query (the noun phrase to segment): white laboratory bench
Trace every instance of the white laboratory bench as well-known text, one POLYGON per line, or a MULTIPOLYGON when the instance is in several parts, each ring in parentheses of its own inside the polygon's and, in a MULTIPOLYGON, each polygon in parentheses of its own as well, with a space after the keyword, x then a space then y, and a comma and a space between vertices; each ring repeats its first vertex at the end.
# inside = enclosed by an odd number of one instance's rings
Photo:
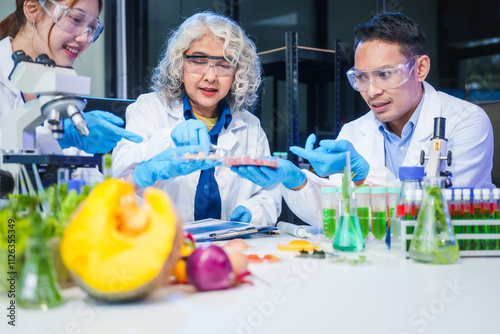
MULTIPOLYGON (((358 265, 321 260, 295 258, 289 252, 277 251, 276 243, 294 240, 291 236, 262 236, 245 240, 253 247, 246 254, 274 254, 283 260, 278 263, 260 263, 250 264, 254 285, 242 285, 225 291, 197 292, 189 285, 177 285, 159 289, 141 302, 127 304, 99 305, 85 299, 85 295, 77 288, 64 290, 65 302, 63 306, 45 311, 17 309, 16 328, 7 325, 5 296, 0 297, 3 313, 0 333, 58 334, 89 333, 93 334, 180 333, 256 334, 261 333, 383 333, 401 334, 424 333, 500 333, 500 258, 462 258, 452 265, 428 265, 400 259, 393 255, 382 242, 369 241, 363 253, 370 263, 358 265)), ((338 253, 341 257, 358 258, 359 254, 338 253)))

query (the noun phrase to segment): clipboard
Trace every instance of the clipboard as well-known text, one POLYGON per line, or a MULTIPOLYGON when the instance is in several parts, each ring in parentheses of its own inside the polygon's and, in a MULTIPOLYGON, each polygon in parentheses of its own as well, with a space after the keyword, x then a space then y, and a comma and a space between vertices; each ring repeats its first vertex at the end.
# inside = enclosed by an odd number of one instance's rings
POLYGON ((215 219, 210 218, 208 219, 200 220, 188 223, 184 225, 184 230, 189 232, 192 234, 195 241, 210 241, 225 240, 239 237, 243 237, 258 233, 262 233, 277 230, 277 228, 273 226, 255 226, 247 223, 215 219))

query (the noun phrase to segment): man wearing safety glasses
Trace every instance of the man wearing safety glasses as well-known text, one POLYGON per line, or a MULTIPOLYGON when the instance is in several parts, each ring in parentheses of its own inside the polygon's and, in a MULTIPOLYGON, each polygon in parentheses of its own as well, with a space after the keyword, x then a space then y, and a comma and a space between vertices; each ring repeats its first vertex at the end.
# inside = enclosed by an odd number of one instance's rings
POLYGON ((453 164, 449 167, 455 187, 492 188, 491 176, 493 152, 493 137, 492 126, 486 113, 478 106, 437 91, 425 81, 430 69, 430 59, 427 54, 425 36, 419 25, 402 13, 385 13, 356 28, 355 33, 355 66, 346 73, 353 88, 359 91, 371 110, 359 119, 344 125, 336 140, 323 140, 314 148, 316 137, 313 133, 306 141, 305 148, 291 147, 292 152, 309 160, 318 176, 329 176, 329 180, 319 178, 306 170, 300 170, 292 164, 281 164, 277 170, 272 171, 263 167, 258 170, 251 166, 239 174, 260 185, 269 186, 279 182, 283 183, 282 193, 290 208, 304 221, 315 225, 318 214, 321 210, 320 186, 326 184, 340 185, 340 174, 346 165, 346 151, 350 152, 353 179, 357 184, 388 185, 397 181, 399 166, 419 166, 421 149, 428 153, 435 117, 446 117, 446 136, 448 140, 448 149, 453 153, 453 164), (293 179, 304 179, 304 174, 308 178, 295 188, 285 186, 293 179))
POLYGON ((308 139, 305 149, 298 148, 291 150, 309 160, 317 172, 323 176, 341 172, 344 166, 336 157, 343 157, 346 150, 351 152, 352 171, 357 174, 353 181, 372 183, 388 183, 389 177, 380 178, 382 174, 398 178, 399 166, 420 166, 420 151, 429 152, 430 140, 433 134, 434 117, 445 117, 446 123, 447 149, 453 153, 453 162, 450 168, 454 187, 492 188, 491 176, 493 152, 493 133, 490 121, 485 112, 478 106, 437 91, 425 81, 430 69, 430 59, 427 53, 425 35, 420 26, 402 13, 385 13, 356 28, 355 33, 355 66, 347 72, 347 77, 353 88, 359 92, 372 111, 343 127, 337 139, 321 141, 319 149, 313 150, 314 137, 308 139), (392 173, 386 173, 386 167, 392 173))
MULTIPOLYGON (((104 27, 98 17, 103 5, 102 0, 78 0, 74 1, 64 0, 16 0, 16 11, 0 22, 0 123, 3 115, 12 112, 24 104, 36 98, 38 96, 20 91, 7 79, 15 64, 11 57, 13 52, 19 50, 23 51, 34 60, 41 54, 46 54, 59 66, 72 67, 74 62, 100 35, 104 27)), ((108 112, 96 110, 83 113, 89 129, 89 136, 82 137, 69 119, 64 119, 64 136, 59 140, 53 140, 49 126, 39 126, 36 130, 36 136, 37 150, 43 154, 62 153, 72 155, 82 154, 81 150, 89 154, 110 152, 122 138, 137 142, 141 142, 143 138, 118 126, 124 123, 122 119, 108 112)))

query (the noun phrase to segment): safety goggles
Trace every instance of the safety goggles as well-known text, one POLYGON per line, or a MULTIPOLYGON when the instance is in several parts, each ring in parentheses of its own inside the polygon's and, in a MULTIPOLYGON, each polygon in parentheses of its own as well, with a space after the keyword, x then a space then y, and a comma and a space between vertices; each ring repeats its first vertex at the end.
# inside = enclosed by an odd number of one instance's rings
POLYGON ((87 33, 88 42, 92 43, 95 42, 102 32, 104 28, 103 23, 98 19, 78 9, 69 7, 63 4, 61 4, 52 0, 38 0, 38 1, 45 12, 57 26, 66 32, 74 36, 78 36, 87 33), (50 12, 46 5, 47 1, 53 4, 52 12, 50 12))
POLYGON ((184 59, 184 68, 187 72, 201 75, 205 75, 208 71, 210 67, 213 67, 215 72, 216 76, 221 77, 228 77, 233 75, 236 67, 223 57, 214 56, 198 55, 183 55, 184 59))
POLYGON ((363 92, 368 91, 370 83, 382 90, 394 89, 402 85, 407 81, 415 66, 419 56, 417 55, 408 59, 405 63, 394 66, 365 70, 354 70, 354 67, 349 70, 346 74, 351 85, 356 91, 363 92))

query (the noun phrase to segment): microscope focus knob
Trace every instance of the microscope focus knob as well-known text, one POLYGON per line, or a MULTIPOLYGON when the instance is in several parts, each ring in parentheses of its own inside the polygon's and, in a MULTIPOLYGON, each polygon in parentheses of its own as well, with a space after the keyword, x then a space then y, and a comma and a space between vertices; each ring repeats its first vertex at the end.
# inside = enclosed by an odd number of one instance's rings
POLYGON ((0 170, 0 198, 4 199, 8 197, 8 194, 13 192, 14 190, 14 180, 12 174, 9 172, 4 170, 0 170))
POLYGON ((424 165, 425 161, 425 154, 424 150, 421 150, 420 157, 420 164, 423 165, 424 165))

